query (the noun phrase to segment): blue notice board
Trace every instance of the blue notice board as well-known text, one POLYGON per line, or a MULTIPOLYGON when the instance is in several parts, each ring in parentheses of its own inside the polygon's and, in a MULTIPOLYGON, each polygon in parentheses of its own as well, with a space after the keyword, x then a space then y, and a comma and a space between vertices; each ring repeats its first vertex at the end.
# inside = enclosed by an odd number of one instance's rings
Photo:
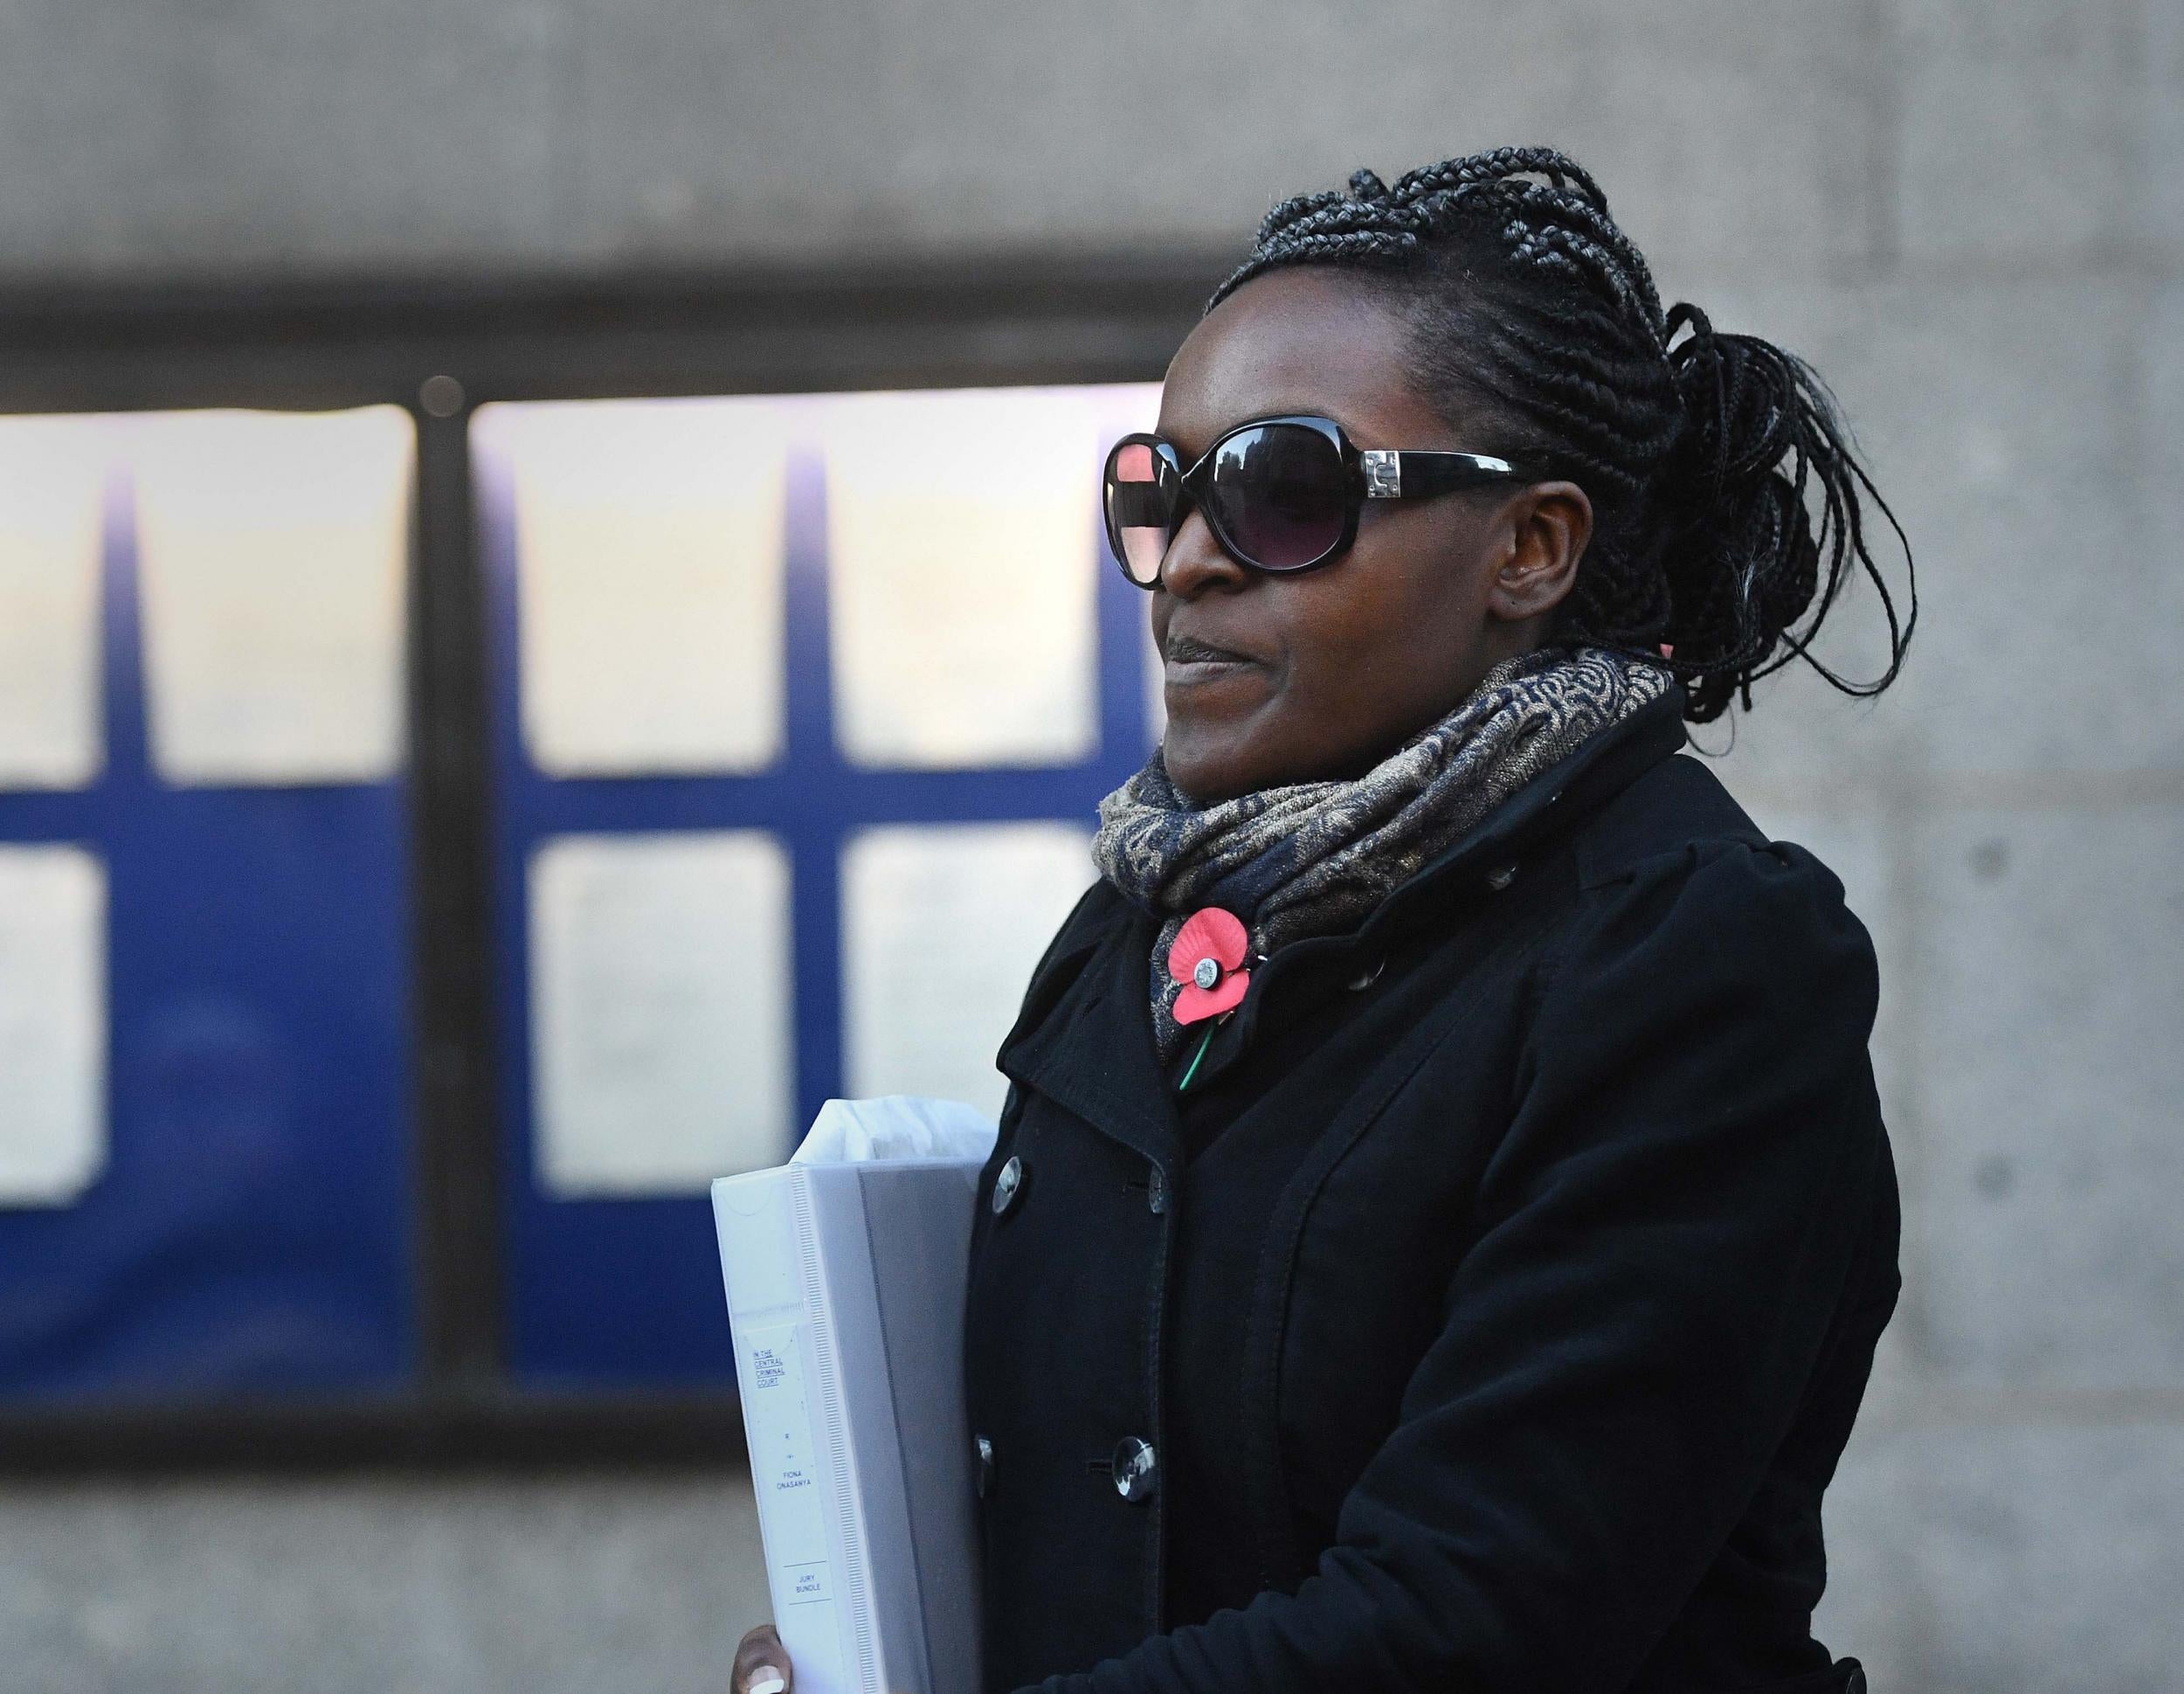
POLYGON ((149 762, 132 492, 126 473, 114 474, 104 501, 102 629, 105 764, 91 786, 63 792, 0 792, 0 843, 73 843, 102 865, 107 890, 107 1154, 103 1172, 72 1205, 0 1209, 0 1398, 15 1403, 373 1393, 407 1386, 418 1365, 412 1257, 406 809, 401 780, 296 788, 181 787, 161 781, 149 762))
POLYGON ((844 757, 836 734, 829 617, 827 481, 824 439, 803 439, 788 451, 784 509, 785 724, 781 757, 753 775, 549 778, 535 767, 521 728, 517 503, 512 468, 490 432, 473 443, 482 557, 488 597, 495 850, 495 1004, 506 1151, 508 1343, 511 1371, 526 1386, 570 1390, 732 1386, 734 1368, 709 1206, 702 1194, 571 1199, 549 1194, 536 1176, 527 867, 538 844, 557 835, 759 827, 784 842, 791 861, 795 1124, 783 1125, 782 1158, 824 1099, 843 1092, 840 853, 852 833, 872 825, 1055 819, 1089 825, 1098 801, 1140 765, 1151 742, 1144 658, 1146 599, 1109 561, 1091 497, 1097 462, 1086 465, 1083 544, 1096 577, 1096 742, 1089 757, 1060 766, 949 770, 874 769, 844 757))

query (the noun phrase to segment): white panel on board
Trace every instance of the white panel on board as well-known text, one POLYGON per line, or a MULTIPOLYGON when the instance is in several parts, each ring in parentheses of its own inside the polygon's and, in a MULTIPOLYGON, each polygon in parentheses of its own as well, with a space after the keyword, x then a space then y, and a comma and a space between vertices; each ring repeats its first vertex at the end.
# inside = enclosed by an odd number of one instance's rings
POLYGON ((834 693, 839 743, 852 761, 874 767, 950 768, 1067 763, 1089 756, 1097 742, 1095 598, 1099 403, 1095 391, 1026 389, 851 396, 814 410, 826 449, 834 693))
POLYGON ((80 787, 94 778, 102 763, 100 645, 102 491, 112 437, 104 419, 87 417, 0 417, 0 788, 50 789, 80 787))
POLYGON ((1030 973, 1059 925, 1094 877, 1086 831, 1058 822, 885 826, 854 836, 844 853, 845 1070, 851 1096, 910 1093, 961 1099, 998 1114, 1006 1089, 993 1062, 1000 1042, 1014 1022, 1030 973))
POLYGON ((788 858, 775 837, 758 831, 559 836, 536 848, 529 875, 531 1024, 536 1175, 543 1190, 558 1198, 702 1193, 712 1179, 781 1162, 791 1147, 793 1103, 788 858))
POLYGON ((89 852, 66 845, 0 846, 0 1078, 4 1078, 4 1109, 0 1109, 0 1207, 60 1206, 74 1202, 97 1179, 107 1160, 107 1091, 106 885, 103 867, 89 852))
POLYGON ((168 782, 197 785, 294 785, 383 780, 399 767, 403 732, 404 606, 415 430, 404 411, 384 406, 318 415, 210 411, 146 416, 130 427, 150 739, 155 770, 168 782))
POLYGON ((783 501, 786 459, 784 404, 762 399, 613 401, 497 405, 484 409, 477 424, 480 446, 507 453, 514 484, 520 608, 522 723, 532 761, 552 776, 751 772, 771 764, 781 750, 783 716, 783 501))

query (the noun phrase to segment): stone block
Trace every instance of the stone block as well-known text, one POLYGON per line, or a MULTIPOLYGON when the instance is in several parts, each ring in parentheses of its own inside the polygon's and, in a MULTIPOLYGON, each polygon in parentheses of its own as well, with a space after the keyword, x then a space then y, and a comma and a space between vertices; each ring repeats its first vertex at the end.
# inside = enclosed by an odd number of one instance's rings
POLYGON ((1861 1657, 1875 1690, 1938 1694, 2051 1694, 2068 1688, 2111 1694, 2172 1694, 2184 1649, 2174 1596, 2184 1590, 2184 1543, 2174 1531, 2184 1513, 2184 1426, 2174 1421, 2105 1425, 2028 1422, 1860 1431, 1848 1450, 1826 1506, 1831 1585, 1815 1619, 1815 1633, 1835 1651, 1861 1657))
POLYGON ((1896 11, 1902 136, 1897 163, 1897 238, 1904 259, 1912 266, 1979 265, 2003 273, 2028 263, 2054 265, 2108 257, 2135 239, 2143 197, 2162 169, 2143 154, 2144 86, 2138 5, 2128 0, 2020 0, 2003 7, 1967 0, 1899 0, 1896 11))
POLYGON ((2174 1197, 2184 1189, 2184 1143, 2177 1134, 2184 1068, 2184 806, 2174 797, 2138 806, 1940 812, 1923 819, 1916 836, 1919 1123, 1919 1200, 1907 1221, 1905 1309, 1925 1370, 1958 1386, 2119 1392, 2184 1389, 2184 1231, 2174 1197))
POLYGON ((2153 557, 2167 564, 2184 557, 2184 280, 2171 280, 2155 287, 2133 366, 2129 395, 2136 409, 2134 435, 2140 450, 2132 458, 2150 519, 2149 549, 2153 557))
POLYGON ((559 92, 568 65, 565 19, 547 7, 378 0, 357 6, 246 0, 213 9, 86 8, 34 0, 10 10, 9 51, 0 57, 0 150, 15 162, 0 190, 0 269, 10 280, 79 276, 178 278, 242 273, 255 279, 370 268, 409 273, 532 259, 550 250, 568 209, 557 200, 559 92))
POLYGON ((2145 44, 2139 57, 2146 103, 2140 157, 2147 179, 2140 234, 2153 258, 2173 275, 2178 260, 2184 258, 2184 172, 2176 168, 2184 156, 2184 8, 2169 0, 2151 0, 2144 8, 2145 44))
POLYGON ((33 0, 0 67, 0 271, 13 278, 484 267, 556 270, 1033 249, 1060 252, 1185 248, 1232 252, 1275 198, 1338 183, 1359 163, 1386 174, 1482 146, 1551 141, 1597 167, 1635 233, 1669 268, 1729 263, 1791 276, 1864 263, 1876 223, 1873 38, 1825 8, 1756 9, 1728 0, 1571 0, 1524 10, 1403 0, 1362 15, 1303 3, 1005 9, 966 0, 710 6, 690 0, 633 0, 606 11, 568 3, 238 1, 217 16, 136 7, 126 20, 33 0))
POLYGON ((0 1631, 10 1644, 6 1685, 32 1694, 139 1687, 185 1694, 435 1694, 459 1689, 468 1694, 675 1694, 724 1689, 740 1632, 771 1612, 748 1482, 739 1477, 602 1476, 456 1480, 10 1483, 0 1488, 0 1631))

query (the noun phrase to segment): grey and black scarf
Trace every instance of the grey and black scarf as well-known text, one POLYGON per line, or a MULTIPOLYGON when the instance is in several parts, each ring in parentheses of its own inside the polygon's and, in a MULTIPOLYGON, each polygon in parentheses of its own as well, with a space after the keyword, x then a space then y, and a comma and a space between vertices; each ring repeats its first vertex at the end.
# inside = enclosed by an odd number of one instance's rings
POLYGON ((1599 732, 1663 695, 1671 681, 1665 670, 1620 653, 1586 647, 1538 650, 1503 661, 1455 709, 1359 778, 1306 783, 1259 791, 1206 807, 1193 807, 1171 785, 1160 754, 1102 802, 1092 854, 1104 878, 1133 903, 1165 920, 1151 958, 1151 995, 1155 1038, 1164 1061, 1175 1055, 1183 1036, 1171 1013, 1178 987, 1166 971, 1168 951, 1185 916, 1208 905, 1225 909, 1247 924, 1252 954, 1262 958, 1294 940, 1352 930, 1395 888, 1520 787, 1599 732))

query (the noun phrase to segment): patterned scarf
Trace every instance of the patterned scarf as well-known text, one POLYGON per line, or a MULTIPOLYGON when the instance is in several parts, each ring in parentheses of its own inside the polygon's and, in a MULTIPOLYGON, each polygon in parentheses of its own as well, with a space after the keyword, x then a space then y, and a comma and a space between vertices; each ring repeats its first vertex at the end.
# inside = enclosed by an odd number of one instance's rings
POLYGON ((1161 754, 1102 802, 1093 856, 1105 879, 1134 904, 1165 920, 1151 952, 1151 995, 1155 1039, 1164 1062, 1176 1054, 1184 1036, 1171 1013, 1178 985, 1165 968, 1170 949, 1186 916, 1210 904, 1230 911, 1248 927, 1250 953, 1262 958, 1292 940, 1353 930, 1390 893, 1524 784, 1565 757, 1592 736, 1664 694, 1671 679, 1656 666, 1599 648, 1538 649, 1498 664, 1457 708, 1358 779, 1319 781, 1258 791, 1203 808, 1193 807, 1170 782, 1161 754))

